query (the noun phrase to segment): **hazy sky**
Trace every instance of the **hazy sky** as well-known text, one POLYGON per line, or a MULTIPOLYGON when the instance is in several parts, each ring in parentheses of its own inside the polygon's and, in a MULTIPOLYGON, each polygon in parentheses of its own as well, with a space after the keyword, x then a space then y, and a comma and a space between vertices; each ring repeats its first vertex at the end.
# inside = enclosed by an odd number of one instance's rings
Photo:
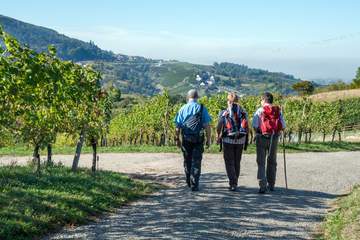
POLYGON ((105 0, 101 1, 79 0, 64 0, 60 1, 40 0, 25 1, 21 0, 2 0, 0 14, 15 18, 38 25, 49 27, 67 35, 87 41, 92 40, 102 48, 119 53, 156 58, 175 59, 198 63, 211 64, 215 61, 227 61, 245 64, 251 67, 259 67, 273 71, 282 71, 305 79, 322 78, 340 78, 346 80, 351 80, 360 64, 360 1, 352 0, 261 0, 175 0, 105 0))

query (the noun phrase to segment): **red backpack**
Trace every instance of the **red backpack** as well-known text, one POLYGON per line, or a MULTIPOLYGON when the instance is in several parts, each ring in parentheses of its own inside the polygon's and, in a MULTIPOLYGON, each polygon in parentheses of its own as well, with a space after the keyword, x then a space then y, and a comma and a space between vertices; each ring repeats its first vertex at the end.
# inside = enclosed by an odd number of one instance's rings
POLYGON ((236 133, 239 133, 246 134, 248 130, 248 126, 247 117, 245 111, 237 104, 233 104, 233 115, 231 118, 228 110, 223 111, 220 115, 223 119, 224 129, 224 135, 226 136, 230 136, 236 133))
POLYGON ((276 106, 268 105, 263 106, 263 111, 261 115, 261 123, 260 127, 261 133, 264 135, 278 134, 283 128, 280 118, 280 111, 281 113, 280 107, 276 106))

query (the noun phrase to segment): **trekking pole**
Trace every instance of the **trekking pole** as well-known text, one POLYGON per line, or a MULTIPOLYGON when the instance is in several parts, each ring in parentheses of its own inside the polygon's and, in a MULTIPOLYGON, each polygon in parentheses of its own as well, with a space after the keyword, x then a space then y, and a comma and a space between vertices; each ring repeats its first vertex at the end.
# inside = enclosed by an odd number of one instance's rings
POLYGON ((286 157, 285 142, 285 131, 283 131, 283 140, 282 138, 283 146, 283 153, 284 167, 284 171, 285 181, 286 189, 288 189, 287 174, 287 170, 286 157))

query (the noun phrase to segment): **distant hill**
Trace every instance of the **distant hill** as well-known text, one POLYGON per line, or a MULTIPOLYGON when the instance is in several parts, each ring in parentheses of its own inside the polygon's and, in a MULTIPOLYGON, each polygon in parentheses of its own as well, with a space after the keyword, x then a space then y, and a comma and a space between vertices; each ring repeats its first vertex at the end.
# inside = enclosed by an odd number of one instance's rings
POLYGON ((299 80, 290 75, 282 73, 274 73, 259 69, 253 69, 246 66, 230 63, 216 63, 212 65, 201 65, 175 61, 153 60, 137 57, 128 59, 124 61, 104 62, 87 62, 93 64, 94 68, 103 73, 104 84, 114 85, 120 88, 124 93, 136 93, 148 95, 152 95, 164 89, 168 89, 171 94, 183 94, 191 88, 199 88, 202 94, 211 94, 223 91, 235 91, 239 93, 248 95, 257 94, 266 90, 276 92, 287 94, 293 93, 291 86, 299 80))
POLYGON ((93 43, 91 42, 87 43, 73 38, 68 37, 51 29, 34 25, 1 15, 0 16, 0 24, 4 30, 16 38, 21 42, 30 46, 37 51, 46 51, 49 44, 55 45, 59 57, 65 60, 81 61, 90 60, 102 60, 111 61, 116 59, 115 54, 111 52, 102 50, 93 43))
POLYGON ((117 54, 103 50, 98 47, 92 42, 87 43, 83 41, 68 37, 53 30, 22 22, 15 19, 0 15, 0 23, 5 31, 17 38, 21 43, 26 44, 38 51, 47 51, 47 46, 51 44, 57 48, 58 56, 65 60, 71 60, 83 64, 91 64, 94 68, 102 73, 103 79, 103 84, 106 86, 112 85, 121 89, 123 93, 135 93, 145 95, 154 95, 166 89, 172 94, 179 94, 183 95, 186 91, 192 88, 198 88, 202 94, 212 94, 223 91, 235 91, 241 94, 257 94, 266 90, 276 92, 287 94, 293 93, 291 86, 301 80, 287 74, 271 72, 260 69, 255 69, 242 65, 231 63, 216 63, 212 65, 202 65, 176 61, 156 60, 142 57, 117 54))

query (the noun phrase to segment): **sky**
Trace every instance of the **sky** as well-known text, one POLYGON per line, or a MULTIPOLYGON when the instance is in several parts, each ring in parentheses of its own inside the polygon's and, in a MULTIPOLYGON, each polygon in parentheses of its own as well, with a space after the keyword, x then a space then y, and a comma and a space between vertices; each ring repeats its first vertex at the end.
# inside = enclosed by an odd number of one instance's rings
POLYGON ((23 0, 1 1, 0 14, 4 15, 37 25, 48 27, 66 35, 86 41, 94 41, 99 47, 118 53, 160 59, 173 59, 195 63, 206 64, 224 61, 245 64, 252 67, 284 72, 303 79, 340 79, 349 81, 354 77, 356 70, 360 65, 360 1, 352 0, 237 0, 107 0, 100 1, 90 0, 64 0, 60 1, 42 0, 27 1, 23 0))

